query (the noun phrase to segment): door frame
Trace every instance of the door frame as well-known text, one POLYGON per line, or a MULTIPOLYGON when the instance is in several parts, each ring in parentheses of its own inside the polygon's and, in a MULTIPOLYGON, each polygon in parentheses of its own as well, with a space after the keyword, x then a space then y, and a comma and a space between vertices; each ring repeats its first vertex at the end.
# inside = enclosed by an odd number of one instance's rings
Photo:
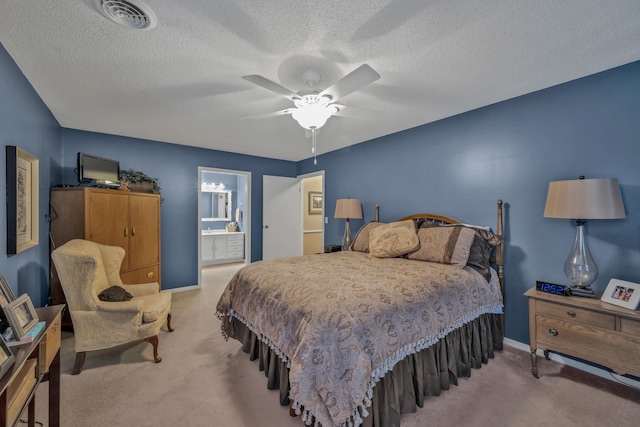
MULTIPOLYGON (((302 185, 305 179, 311 178, 319 176, 322 178, 322 185, 321 189, 323 198, 322 211, 322 216, 321 237, 323 244, 323 250, 324 248, 325 227, 328 222, 328 218, 326 210, 325 183, 325 170, 320 170, 297 176, 302 185)), ((304 246, 304 225, 302 222, 300 232, 302 236, 302 241, 304 246)), ((304 208, 304 199, 302 199, 302 204, 304 208)))
POLYGON ((246 199, 242 215, 245 221, 245 227, 244 231, 245 235, 245 264, 252 263, 251 256, 251 181, 252 172, 246 171, 234 170, 202 166, 198 166, 197 183, 197 234, 198 248, 197 252, 198 278, 197 289, 202 288, 202 225, 201 216, 202 208, 201 204, 202 188, 202 172, 218 173, 244 176, 246 179, 245 191, 246 199))
POLYGON ((262 260, 266 260, 286 256, 295 256, 302 255, 303 244, 302 237, 302 199, 301 194, 302 180, 298 177, 290 177, 264 174, 263 178, 262 235, 262 260), (285 241, 287 246, 281 245, 285 241), (282 247, 287 247, 283 252, 282 247), (275 212, 279 213, 275 215, 271 215, 275 212))
MULTIPOLYGON (((304 180, 310 178, 321 176, 322 178, 322 194, 325 195, 325 170, 319 170, 317 171, 295 176, 297 177, 281 177, 284 178, 295 179, 299 187, 299 190, 302 190, 304 180)), ((298 233, 300 238, 300 246, 299 250, 301 255, 303 253, 304 235, 303 215, 304 203, 303 195, 300 192, 300 207, 298 215, 300 216, 299 227, 298 233)), ((323 203, 322 214, 323 218, 322 225, 322 240, 324 244, 325 227, 328 222, 328 218, 326 215, 325 203, 323 203)), ((263 234, 262 238, 263 240, 262 244, 264 249, 264 217, 263 219, 262 230, 263 234)), ((263 197, 263 212, 264 210, 264 205, 266 202, 263 197)), ((264 260, 264 252, 262 258, 264 260)))

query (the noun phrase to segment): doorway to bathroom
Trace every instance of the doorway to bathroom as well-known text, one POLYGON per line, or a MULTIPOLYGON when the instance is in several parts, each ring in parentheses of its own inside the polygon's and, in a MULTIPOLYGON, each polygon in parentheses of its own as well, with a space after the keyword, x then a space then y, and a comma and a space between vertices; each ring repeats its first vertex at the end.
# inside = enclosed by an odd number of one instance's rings
POLYGON ((199 269, 198 282, 198 287, 202 287, 202 273, 204 269, 231 263, 251 263, 251 222, 250 213, 251 187, 251 172, 229 170, 216 168, 198 167, 198 216, 198 265, 199 269))

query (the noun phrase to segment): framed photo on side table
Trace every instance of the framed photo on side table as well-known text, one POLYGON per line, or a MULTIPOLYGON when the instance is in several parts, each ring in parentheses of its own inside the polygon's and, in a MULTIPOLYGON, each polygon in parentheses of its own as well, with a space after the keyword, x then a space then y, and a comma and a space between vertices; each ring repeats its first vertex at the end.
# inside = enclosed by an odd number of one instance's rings
POLYGON ((0 379, 15 362, 15 358, 13 354, 7 345, 2 337, 0 335, 0 379))
POLYGON ((15 297, 6 279, 3 275, 0 275, 0 307, 4 309, 9 303, 15 300, 15 297))
POLYGON ((15 297, 6 279, 3 275, 0 275, 0 333, 2 333, 10 326, 7 318, 5 314, 4 309, 8 304, 15 300, 15 297))
POLYGON ((37 324, 39 319, 28 294, 23 294, 7 305, 4 309, 7 318, 11 327, 16 340, 21 340, 30 329, 37 324))
POLYGON ((629 282, 617 279, 611 279, 601 298, 602 301, 623 307, 632 310, 636 310, 640 302, 640 283, 629 282))

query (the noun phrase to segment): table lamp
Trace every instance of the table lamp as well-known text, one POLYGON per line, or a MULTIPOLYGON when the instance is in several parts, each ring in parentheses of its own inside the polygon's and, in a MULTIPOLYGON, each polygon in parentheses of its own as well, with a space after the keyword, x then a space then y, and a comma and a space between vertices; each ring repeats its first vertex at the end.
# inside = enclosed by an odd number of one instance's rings
POLYGON ((564 265, 564 271, 571 284, 587 296, 596 294, 588 287, 596 280, 598 272, 595 262, 590 253, 587 243, 585 231, 585 219, 620 219, 626 217, 619 185, 617 179, 586 179, 582 176, 577 180, 554 181, 550 183, 543 217, 550 218, 563 218, 576 220, 577 229, 572 250, 564 265))
POLYGON ((334 215, 334 218, 341 219, 346 219, 345 227, 345 231, 342 242, 343 250, 351 250, 351 246, 353 242, 349 222, 350 219, 363 219, 361 204, 359 199, 338 199, 336 203, 336 207, 334 215))

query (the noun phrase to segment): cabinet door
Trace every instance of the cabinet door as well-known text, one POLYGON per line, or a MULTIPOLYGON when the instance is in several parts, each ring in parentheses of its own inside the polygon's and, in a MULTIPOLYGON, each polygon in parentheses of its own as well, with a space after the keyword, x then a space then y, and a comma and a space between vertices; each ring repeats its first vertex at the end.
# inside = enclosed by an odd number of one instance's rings
POLYGON ((129 270, 135 270, 147 266, 160 263, 160 198, 157 196, 135 195, 129 195, 130 236, 128 256, 129 258, 129 270))
POLYGON ((205 262, 214 260, 214 236, 210 235, 202 235, 202 261, 205 262))
MULTIPOLYGON (((88 196, 88 209, 89 213, 86 217, 88 234, 88 239, 101 244, 123 247, 128 254, 128 237, 130 232, 128 222, 128 197, 120 192, 90 192, 88 196)), ((126 263, 126 256, 120 271, 128 271, 128 266, 126 263)))
POLYGON ((217 236, 214 236, 214 249, 213 247, 214 255, 214 259, 218 260, 219 259, 223 259, 227 258, 226 251, 226 244, 227 240, 225 235, 221 235, 217 236))

